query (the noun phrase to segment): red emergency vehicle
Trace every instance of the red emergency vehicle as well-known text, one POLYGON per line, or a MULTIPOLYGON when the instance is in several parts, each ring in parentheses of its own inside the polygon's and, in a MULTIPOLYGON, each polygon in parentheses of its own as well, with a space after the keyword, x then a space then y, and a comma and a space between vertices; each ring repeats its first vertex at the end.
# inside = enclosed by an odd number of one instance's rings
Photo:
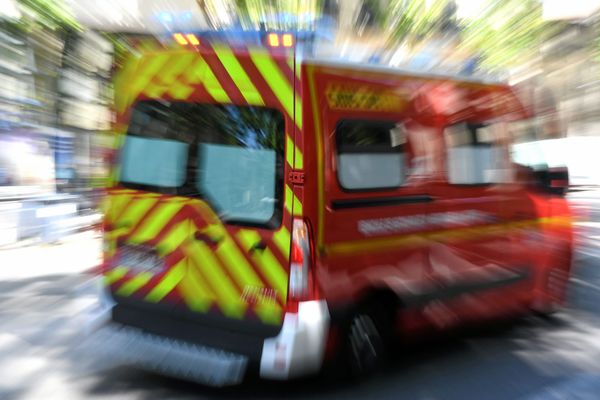
POLYGON ((562 193, 567 177, 553 171, 537 172, 510 162, 511 122, 530 117, 507 85, 465 79, 405 72, 390 68, 313 60, 298 61, 285 52, 188 40, 176 49, 163 49, 140 55, 125 66, 116 79, 116 162, 106 200, 103 304, 115 356, 144 367, 214 385, 238 384, 248 369, 257 369, 263 378, 285 379, 319 371, 327 357, 338 354, 357 372, 376 368, 395 336, 530 310, 550 311, 564 302, 572 251, 570 212, 562 193))

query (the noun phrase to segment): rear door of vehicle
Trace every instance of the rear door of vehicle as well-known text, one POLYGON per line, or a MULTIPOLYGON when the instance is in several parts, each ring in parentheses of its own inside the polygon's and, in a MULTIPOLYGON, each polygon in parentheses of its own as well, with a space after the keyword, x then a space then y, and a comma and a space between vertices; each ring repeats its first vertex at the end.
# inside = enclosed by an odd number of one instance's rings
POLYGON ((109 191, 109 206, 106 214, 109 264, 105 275, 117 302, 196 315, 208 315, 212 320, 254 320, 261 324, 276 327, 280 325, 287 296, 289 246, 292 209, 291 195, 285 180, 291 167, 286 161, 286 138, 293 137, 294 76, 286 64, 259 50, 240 55, 225 47, 215 47, 203 53, 187 52, 149 56, 139 64, 125 90, 133 91, 138 100, 120 116, 127 124, 120 155, 117 185, 109 191), (144 73, 155 75, 140 82, 144 73))

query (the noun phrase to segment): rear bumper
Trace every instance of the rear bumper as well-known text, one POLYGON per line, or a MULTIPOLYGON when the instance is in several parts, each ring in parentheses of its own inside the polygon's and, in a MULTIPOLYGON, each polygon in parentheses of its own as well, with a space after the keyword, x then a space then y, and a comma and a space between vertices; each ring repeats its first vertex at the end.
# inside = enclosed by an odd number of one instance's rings
POLYGON ((96 341, 104 346, 102 352, 110 357, 112 362, 123 365, 132 365, 157 372, 162 374, 194 381, 213 386, 224 386, 237 384, 242 381, 247 368, 248 358, 244 356, 163 337, 147 333, 141 330, 112 323, 103 326, 95 332, 96 341))
POLYGON ((286 313, 280 332, 275 336, 266 338, 257 343, 257 351, 243 352, 226 349, 197 341, 193 343, 187 340, 146 330, 113 321, 115 303, 102 287, 98 285, 99 293, 98 306, 90 313, 86 329, 103 347, 102 352, 110 357, 112 362, 123 365, 133 365, 168 375, 216 386, 234 385, 241 382, 249 366, 258 364, 261 377, 273 379, 287 379, 317 372, 322 364, 329 327, 329 316, 326 301, 312 301, 300 303, 297 313, 286 313))
POLYGON ((260 377, 275 379, 287 379, 316 372, 320 369, 323 361, 326 342, 329 330, 329 315, 327 305, 324 300, 316 301, 300 302, 297 314, 286 313, 281 331, 277 337, 266 339, 264 342, 260 365, 260 377))

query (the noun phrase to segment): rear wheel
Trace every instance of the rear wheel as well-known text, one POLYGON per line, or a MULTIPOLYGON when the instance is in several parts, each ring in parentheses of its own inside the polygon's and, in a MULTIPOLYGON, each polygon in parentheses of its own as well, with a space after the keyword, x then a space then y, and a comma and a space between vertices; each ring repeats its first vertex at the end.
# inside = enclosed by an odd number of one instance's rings
POLYGON ((355 377, 364 377, 369 376, 380 370, 385 363, 386 359, 386 333, 384 333, 383 321, 379 318, 375 312, 367 310, 362 310, 351 316, 346 332, 346 354, 351 375, 355 377))

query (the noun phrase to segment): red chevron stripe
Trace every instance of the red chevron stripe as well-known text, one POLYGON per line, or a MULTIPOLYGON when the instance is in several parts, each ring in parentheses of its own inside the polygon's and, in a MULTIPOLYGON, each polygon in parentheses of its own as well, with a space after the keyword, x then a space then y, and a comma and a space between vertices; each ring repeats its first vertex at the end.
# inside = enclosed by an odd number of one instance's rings
POLYGON ((235 83, 223 65, 210 45, 207 44, 208 54, 203 54, 204 59, 213 72, 215 76, 232 101, 238 104, 248 104, 235 83))

